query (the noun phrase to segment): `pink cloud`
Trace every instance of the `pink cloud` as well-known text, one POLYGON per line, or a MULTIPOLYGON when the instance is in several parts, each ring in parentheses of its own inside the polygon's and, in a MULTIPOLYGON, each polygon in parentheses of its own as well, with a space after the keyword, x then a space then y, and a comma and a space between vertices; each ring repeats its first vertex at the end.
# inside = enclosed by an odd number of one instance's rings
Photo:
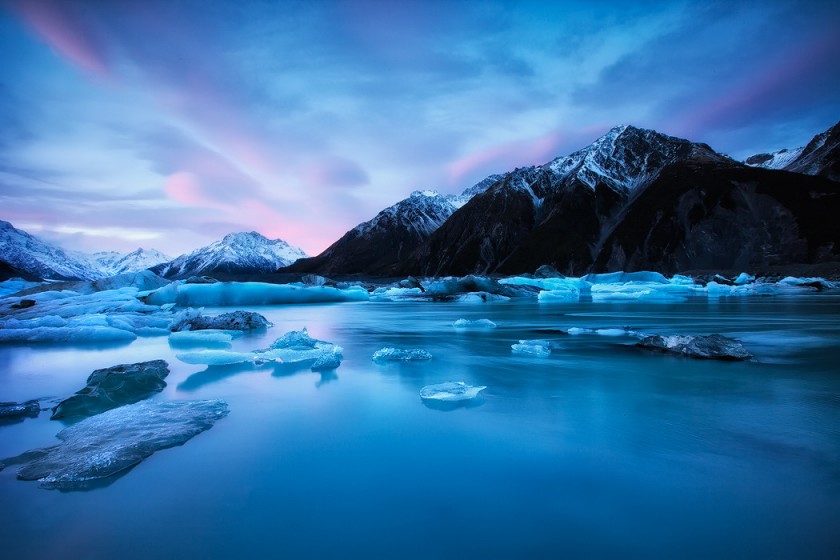
POLYGON ((54 50, 74 65, 86 72, 99 78, 111 78, 111 72, 105 51, 89 23, 69 3, 56 0, 23 0, 12 2, 11 7, 17 12, 28 27, 54 50))

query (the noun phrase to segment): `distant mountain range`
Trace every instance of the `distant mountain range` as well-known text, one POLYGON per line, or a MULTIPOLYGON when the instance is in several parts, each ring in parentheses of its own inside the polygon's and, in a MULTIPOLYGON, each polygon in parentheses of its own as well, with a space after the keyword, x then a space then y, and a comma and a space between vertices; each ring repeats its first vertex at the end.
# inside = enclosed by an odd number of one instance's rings
POLYGON ((616 127, 584 149, 546 163, 491 176, 457 195, 443 195, 433 190, 417 191, 354 228, 316 257, 307 258, 303 251, 281 240, 270 240, 255 232, 230 234, 219 241, 172 260, 155 250, 140 249, 126 255, 108 252, 91 255, 65 251, 0 221, 0 277, 19 276, 56 279, 90 279, 149 268, 163 276, 174 279, 200 275, 242 275, 281 272, 330 274, 405 275, 460 275, 472 273, 522 273, 546 263, 567 274, 614 270, 653 270, 673 272, 697 269, 749 269, 755 267, 840 260, 840 122, 802 147, 753 156, 740 163, 702 144, 631 126, 616 127))
POLYGON ((48 279, 53 280, 94 280, 124 273, 151 269, 161 276, 176 279, 197 275, 271 273, 307 255, 301 250, 292 246, 281 240, 270 240, 255 232, 229 234, 221 240, 174 259, 154 249, 138 249, 126 254, 115 252, 101 252, 90 254, 65 250, 37 238, 5 221, 0 221, 0 280, 18 276, 30 280, 48 279))
POLYGON ((125 255, 117 253, 99 253, 92 255, 63 249, 57 246, 43 241, 22 230, 17 229, 8 222, 0 221, 0 279, 18 276, 28 279, 83 280, 92 280, 114 275, 118 273, 139 271, 158 263, 157 258, 169 259, 157 251, 148 251, 140 249, 125 255))
POLYGON ((178 279, 192 276, 222 274, 226 275, 271 273, 282 267, 287 266, 306 255, 301 249, 294 247, 282 240, 271 240, 256 232, 229 233, 223 239, 167 262, 152 267, 152 271, 166 278, 178 279))

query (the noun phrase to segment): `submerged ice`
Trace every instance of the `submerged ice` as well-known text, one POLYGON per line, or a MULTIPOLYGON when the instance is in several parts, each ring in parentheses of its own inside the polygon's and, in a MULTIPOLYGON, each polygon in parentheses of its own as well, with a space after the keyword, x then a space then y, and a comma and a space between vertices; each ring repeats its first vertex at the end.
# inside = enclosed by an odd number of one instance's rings
POLYGON ((456 382, 448 382, 424 386, 420 391, 420 397, 425 400, 442 401, 452 402, 468 400, 476 398, 480 392, 486 388, 486 386, 473 386, 460 381, 456 382))
POLYGON ((134 403, 161 391, 166 385, 165 379, 169 373, 168 363, 162 359, 131 364, 123 364, 96 370, 88 377, 85 387, 72 396, 61 401, 53 410, 52 420, 90 416, 124 405, 134 403))
POLYGON ((717 334, 695 336, 683 335, 661 336, 657 335, 644 337, 636 346, 644 349, 663 353, 680 355, 694 358, 737 361, 750 360, 752 356, 741 343, 733 339, 717 334))
POLYGON ((379 362, 400 361, 426 361, 432 359, 432 355, 426 350, 413 348, 401 348, 385 347, 375 352, 372 357, 373 361, 379 362))
POLYGON ((13 465, 22 465, 17 473, 18 479, 39 481, 42 487, 63 490, 83 490, 102 480, 123 473, 158 451, 184 444, 193 437, 210 428, 220 419, 228 414, 227 404, 220 400, 198 401, 142 402, 116 408, 90 417, 59 432, 57 436, 61 442, 57 445, 26 452, 16 457, 0 461, 0 468, 13 465))

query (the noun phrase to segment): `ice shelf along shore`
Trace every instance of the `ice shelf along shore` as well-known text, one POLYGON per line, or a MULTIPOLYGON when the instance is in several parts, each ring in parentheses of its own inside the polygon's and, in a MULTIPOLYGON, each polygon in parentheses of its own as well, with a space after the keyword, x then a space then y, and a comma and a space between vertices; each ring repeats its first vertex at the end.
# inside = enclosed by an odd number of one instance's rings
POLYGON ((342 289, 326 286, 307 286, 296 284, 273 284, 257 282, 221 282, 213 284, 187 284, 173 283, 156 291, 146 298, 147 302, 154 305, 172 303, 182 306, 227 306, 293 304, 355 301, 368 301, 368 291, 361 286, 353 286, 342 289))
MULTIPOLYGON (((414 279, 412 288, 401 282, 369 288, 358 285, 339 285, 273 284, 257 282, 221 282, 209 284, 195 284, 178 281, 170 283, 148 271, 90 282, 32 284, 13 279, 0 283, 0 304, 0 343, 66 343, 79 344, 95 342, 129 343, 139 336, 167 336, 174 331, 209 329, 245 331, 269 328, 271 324, 252 313, 241 310, 208 318, 190 307, 337 303, 341 302, 446 301, 482 304, 529 298, 543 304, 559 304, 577 302, 679 302, 698 297, 712 299, 732 297, 794 295, 837 290, 840 284, 821 278, 788 278, 768 280, 744 273, 729 279, 718 276, 705 284, 687 276, 675 275, 669 278, 655 272, 591 274, 577 278, 523 275, 497 279, 480 276, 414 279)), ((220 348, 230 343, 223 334, 175 335, 171 342, 185 346, 212 342, 220 348)), ((453 325, 457 330, 493 328, 491 321, 461 319, 453 325)))

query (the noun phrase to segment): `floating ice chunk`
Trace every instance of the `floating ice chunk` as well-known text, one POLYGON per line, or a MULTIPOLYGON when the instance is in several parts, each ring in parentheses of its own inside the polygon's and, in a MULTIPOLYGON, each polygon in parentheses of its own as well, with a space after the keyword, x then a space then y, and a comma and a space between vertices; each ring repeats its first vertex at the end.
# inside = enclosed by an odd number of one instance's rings
POLYGON ((180 312, 172 321, 169 328, 173 331, 223 330, 245 331, 266 329, 272 325, 265 317, 258 313, 246 311, 236 311, 214 316, 207 316, 203 314, 201 309, 188 308, 180 312))
POLYGON ((315 372, 324 372, 334 370, 340 366, 342 357, 341 348, 336 346, 332 351, 326 351, 319 357, 316 360, 312 365, 310 369, 315 372))
POLYGON ((791 277, 786 277, 777 282, 777 286, 784 288, 793 287, 807 289, 814 289, 818 291, 833 289, 837 287, 835 283, 819 277, 807 277, 803 278, 791 277))
POLYGON ((96 370, 88 377, 85 387, 72 396, 62 401, 53 408, 52 420, 76 417, 91 416, 119 406, 135 403, 160 391, 167 385, 164 379, 169 373, 168 364, 163 359, 131 364, 124 364, 96 370))
POLYGON ((595 334, 606 336, 623 336, 628 334, 626 330, 622 328, 604 328, 600 329, 596 329, 595 334))
POLYGON ((749 274, 745 272, 743 272, 732 282, 736 285, 742 285, 751 283, 755 281, 755 276, 749 274))
POLYGON ((131 341, 138 337, 132 332, 115 328, 102 326, 94 327, 43 327, 12 329, 4 328, 0 331, 0 343, 44 342, 51 343, 61 343, 65 342, 76 343, 131 341))
POLYGON ((453 323, 453 327, 457 329, 472 329, 479 330, 496 328, 496 324, 488 319, 480 319, 472 320, 461 318, 453 323))
POLYGON ((29 451, 17 457, 3 460, 1 467, 22 463, 17 475, 20 480, 38 480, 44 488, 66 490, 82 490, 93 486, 96 482, 125 472, 159 450, 181 445, 202 432, 211 428, 214 423, 228 414, 227 404, 220 400, 180 402, 143 402, 119 407, 88 418, 59 432, 57 436, 61 443, 55 446, 29 451))
POLYGON ((468 400, 476 398, 481 390, 486 389, 486 386, 472 386, 462 382, 446 382, 425 386, 420 391, 420 395, 422 399, 438 401, 454 402, 468 400))
POLYGON ((666 284, 670 282, 659 272, 642 271, 638 272, 618 272, 602 274, 588 274, 581 279, 593 284, 615 284, 631 282, 636 282, 666 284))
POLYGON ((8 402, 0 402, 0 423, 11 421, 18 421, 24 418, 29 417, 33 418, 39 416, 41 409, 39 400, 31 400, 22 403, 8 402))
POLYGON ((400 361, 424 361, 432 359, 432 355, 427 351, 422 349, 402 348, 385 347, 379 350, 374 353, 372 359, 377 362, 400 361))
POLYGON ((305 327, 300 331, 290 331, 279 338, 266 350, 255 352, 258 361, 278 361, 284 363, 296 363, 310 361, 315 362, 321 358, 331 356, 341 358, 343 350, 341 347, 328 342, 317 340, 310 337, 305 327))
POLYGON ((255 354, 251 352, 246 353, 223 350, 201 350, 197 351, 176 354, 176 358, 184 363, 202 365, 226 365, 250 362, 254 362, 256 358, 255 354))
POLYGON ((741 343, 733 339, 717 334, 701 336, 676 335, 672 336, 647 336, 637 343, 637 347, 649 350, 701 359, 732 360, 748 360, 753 356, 745 349, 741 343))
POLYGON ((190 331, 174 332, 169 335, 169 344, 176 347, 182 347, 199 346, 209 348, 229 348, 233 337, 228 333, 223 331, 209 330, 200 330, 196 331, 190 331))
POLYGON ((221 282, 214 284, 189 284, 173 283, 149 295, 146 299, 149 304, 159 305, 176 302, 179 306, 227 306, 288 304, 357 301, 367 301, 369 298, 367 290, 359 286, 353 286, 342 289, 326 286, 307 286, 300 284, 274 284, 255 282, 221 282))
POLYGON ((599 329, 589 328, 573 327, 566 330, 567 334, 572 335, 591 334, 605 336, 639 336, 639 333, 627 327, 621 328, 617 328, 613 327, 609 328, 597 328, 599 329))
POLYGON ((392 301, 396 300, 407 301, 424 301, 429 299, 420 288, 386 287, 378 287, 370 295, 371 301, 392 301))
POLYGON ((548 357, 551 353, 551 344, 549 341, 540 339, 541 340, 520 340, 518 344, 511 345, 512 352, 516 354, 521 354, 542 357, 548 357))

